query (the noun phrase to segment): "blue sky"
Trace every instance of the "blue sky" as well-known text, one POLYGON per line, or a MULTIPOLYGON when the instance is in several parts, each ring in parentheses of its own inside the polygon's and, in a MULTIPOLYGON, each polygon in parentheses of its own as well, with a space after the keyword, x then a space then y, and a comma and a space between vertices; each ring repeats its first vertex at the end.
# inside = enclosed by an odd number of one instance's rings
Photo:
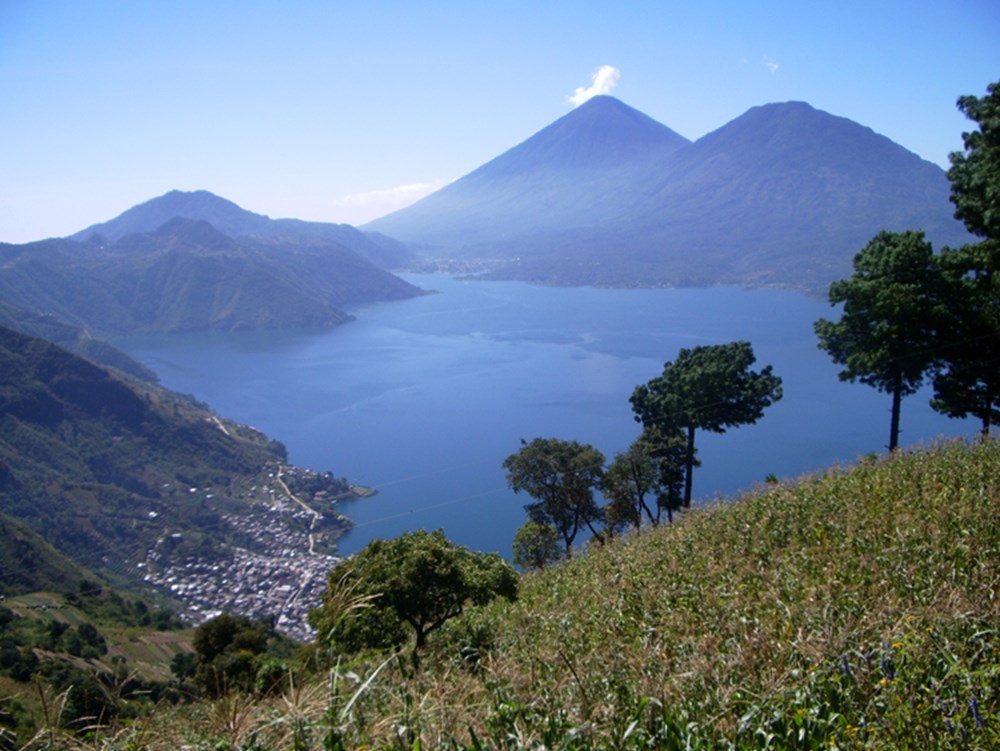
POLYGON ((172 189, 207 189, 259 214, 360 224, 471 171, 572 110, 575 91, 588 88, 605 65, 605 90, 691 139, 703 136, 756 105, 796 99, 870 127, 942 167, 970 125, 954 106, 959 94, 984 94, 987 84, 1000 78, 1000 4, 993 0, 825 2, 625 2, 378 2, 210 2, 0 0, 0 241, 19 242, 69 234, 172 189))

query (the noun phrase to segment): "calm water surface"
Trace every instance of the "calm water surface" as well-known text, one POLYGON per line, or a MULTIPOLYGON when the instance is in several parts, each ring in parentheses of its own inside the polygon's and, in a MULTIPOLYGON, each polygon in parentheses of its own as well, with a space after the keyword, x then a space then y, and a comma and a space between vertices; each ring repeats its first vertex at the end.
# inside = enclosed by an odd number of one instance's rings
MULTIPOLYGON (((744 339, 752 342, 759 366, 770 363, 783 381, 785 398, 768 410, 759 424, 733 429, 723 435, 697 434, 702 467, 695 472, 695 495, 703 500, 753 487, 770 473, 789 478, 882 449, 887 441, 889 398, 865 386, 838 382, 837 368, 816 345, 812 321, 836 315, 827 304, 790 292, 729 289, 655 290, 559 289, 517 283, 460 281, 441 276, 409 275, 406 279, 437 294, 355 310, 356 322, 328 331, 212 333, 149 337, 121 342, 122 347, 158 372, 164 385, 207 402, 219 414, 255 426, 287 445, 291 462, 377 488, 378 496, 341 505, 357 526, 340 541, 343 553, 356 552, 375 537, 390 537, 415 528, 443 528, 451 539, 476 549, 509 553, 514 532, 523 523, 525 498, 507 490, 501 463, 525 439, 555 437, 591 443, 611 458, 639 434, 627 400, 635 386, 656 376, 680 348, 744 339)), ((903 400, 903 443, 929 442, 941 435, 972 435, 975 424, 945 419, 929 409, 927 391, 903 400)))

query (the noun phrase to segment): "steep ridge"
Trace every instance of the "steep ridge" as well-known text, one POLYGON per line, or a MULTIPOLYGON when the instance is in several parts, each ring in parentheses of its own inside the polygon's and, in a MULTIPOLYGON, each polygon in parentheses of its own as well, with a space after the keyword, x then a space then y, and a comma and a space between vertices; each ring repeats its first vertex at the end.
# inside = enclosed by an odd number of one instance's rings
POLYGON ((0 325, 4 326, 29 335, 46 339, 80 356, 105 366, 119 370, 138 379, 153 382, 158 381, 158 376, 149 368, 108 343, 98 339, 85 329, 63 323, 51 315, 22 310, 0 302, 0 325))
POLYGON ((0 510, 28 524, 59 550, 94 564, 104 556, 130 558, 139 543, 151 546, 166 524, 180 532, 195 530, 191 515, 200 514, 185 497, 189 485, 228 485, 232 476, 256 474, 266 463, 284 460, 284 448, 251 430, 220 430, 206 409, 155 387, 133 385, 51 343, 0 326, 0 510), (109 540, 118 543, 115 550, 108 547, 109 540))
POLYGON ((405 266, 412 258, 412 254, 400 243, 375 233, 364 233, 349 225, 288 219, 277 219, 245 210, 233 202, 204 190, 187 192, 174 190, 133 207, 111 220, 90 226, 68 238, 82 242, 96 236, 105 241, 115 242, 128 235, 154 232, 174 218, 182 218, 207 222, 225 236, 237 239, 276 240, 286 244, 319 245, 328 244, 352 251, 384 270, 405 266))
MULTIPOLYGON (((0 296, 9 306, 46 315, 105 337, 149 332, 333 326, 352 320, 343 308, 369 302, 401 299, 421 294, 417 288, 380 268, 344 246, 319 239, 303 242, 292 237, 230 237, 205 220, 174 217, 152 231, 126 233, 113 242, 94 232, 84 240, 56 239, 22 245, 0 245, 0 296)), ((201 196, 198 205, 215 205, 218 201, 201 196)), ((135 226, 135 215, 121 226, 135 226)))

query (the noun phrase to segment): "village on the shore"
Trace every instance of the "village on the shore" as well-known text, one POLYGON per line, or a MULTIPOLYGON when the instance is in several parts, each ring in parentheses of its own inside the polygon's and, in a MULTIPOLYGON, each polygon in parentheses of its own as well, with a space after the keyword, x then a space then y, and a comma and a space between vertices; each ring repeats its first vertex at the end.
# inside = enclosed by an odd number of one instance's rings
MULTIPOLYGON (((223 612, 273 620, 276 629, 298 640, 309 640, 314 635, 306 620, 309 610, 318 606, 330 571, 343 559, 335 553, 334 539, 350 528, 350 520, 333 510, 338 501, 374 495, 375 490, 354 485, 333 497, 323 489, 307 499, 291 492, 285 480, 303 474, 314 479, 318 473, 297 468, 269 467, 239 493, 254 508, 252 513, 226 513, 220 519, 243 544, 227 546, 225 558, 196 555, 176 558, 163 552, 182 534, 166 532, 146 554, 145 560, 138 564, 147 583, 160 587, 183 605, 187 619, 197 624, 223 612)), ((212 493, 209 489, 190 488, 191 493, 212 493)))

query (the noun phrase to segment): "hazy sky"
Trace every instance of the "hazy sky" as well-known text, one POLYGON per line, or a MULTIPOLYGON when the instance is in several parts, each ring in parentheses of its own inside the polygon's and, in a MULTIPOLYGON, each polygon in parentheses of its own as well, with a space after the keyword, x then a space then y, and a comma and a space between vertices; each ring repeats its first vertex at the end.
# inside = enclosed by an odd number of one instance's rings
POLYGON ((610 93, 689 138, 699 138, 758 104, 795 100, 856 120, 943 167, 970 125, 954 107, 959 94, 984 94, 988 83, 1000 79, 1000 2, 993 0, 790 2, 567 2, 555 1, 285 2, 0 0, 0 241, 19 242, 69 234, 172 189, 207 189, 257 213, 362 224, 480 166, 571 110, 593 90, 610 93))

